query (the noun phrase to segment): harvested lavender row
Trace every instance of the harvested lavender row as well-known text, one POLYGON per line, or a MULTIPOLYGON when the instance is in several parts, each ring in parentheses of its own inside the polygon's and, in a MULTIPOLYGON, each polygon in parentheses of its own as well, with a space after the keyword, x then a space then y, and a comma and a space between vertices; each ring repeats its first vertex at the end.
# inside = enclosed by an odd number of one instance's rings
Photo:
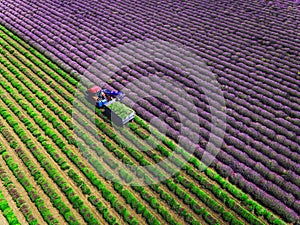
POLYGON ((0 23, 11 29, 60 65, 75 77, 83 76, 103 87, 120 90, 130 86, 131 92, 124 101, 127 105, 131 105, 138 115, 149 121, 154 118, 160 118, 167 127, 167 135, 177 140, 184 135, 182 131, 190 138, 187 144, 193 145, 193 140, 200 139, 195 154, 201 159, 207 150, 214 125, 211 113, 213 101, 217 112, 220 101, 215 92, 214 98, 208 98, 204 90, 213 90, 209 83, 205 83, 205 78, 201 79, 202 86, 191 78, 190 74, 204 73, 208 70, 216 77, 215 84, 220 86, 227 106, 218 112, 227 114, 227 128, 220 151, 211 165, 219 172, 274 212, 290 222, 299 221, 300 201, 300 67, 298 62, 300 46, 299 29, 300 10, 298 2, 286 0, 269 3, 265 1, 228 1, 224 0, 212 1, 121 1, 67 1, 49 0, 41 1, 1 1, 0 23), (149 40, 168 42, 192 52, 202 59, 201 67, 197 58, 190 57, 182 58, 175 49, 162 46, 160 52, 151 51, 149 40), (195 114, 185 114, 183 105, 186 97, 179 95, 177 88, 182 88, 196 107, 195 114), (125 48, 126 44, 140 41, 134 48, 125 48), (137 82, 143 78, 149 78, 149 83, 137 82), (170 103, 158 96, 169 96, 170 103), (170 79, 176 87, 167 86, 170 79), (186 71, 181 69, 191 65, 195 65, 186 71), (137 102, 138 96, 147 96, 137 102), (109 51, 118 49, 114 55, 109 51), (160 77, 159 82, 155 83, 156 77, 160 77), (140 62, 139 57, 146 60, 140 62))

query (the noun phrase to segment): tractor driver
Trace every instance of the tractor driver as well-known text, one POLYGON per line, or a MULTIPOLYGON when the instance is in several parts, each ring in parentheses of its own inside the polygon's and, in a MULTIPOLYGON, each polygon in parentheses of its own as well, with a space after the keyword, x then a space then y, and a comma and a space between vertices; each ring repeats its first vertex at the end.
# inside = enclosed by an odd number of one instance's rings
POLYGON ((98 97, 97 101, 104 100, 106 97, 104 92, 102 91, 101 90, 98 94, 98 97))
POLYGON ((101 96, 102 100, 106 99, 105 93, 103 92, 101 92, 101 96))

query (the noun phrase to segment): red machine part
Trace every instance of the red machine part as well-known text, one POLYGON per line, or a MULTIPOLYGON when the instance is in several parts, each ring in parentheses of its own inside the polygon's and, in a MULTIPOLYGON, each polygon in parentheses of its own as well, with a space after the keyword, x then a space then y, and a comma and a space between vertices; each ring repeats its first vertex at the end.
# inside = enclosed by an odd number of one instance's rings
POLYGON ((98 86, 95 86, 88 89, 88 91, 89 93, 94 94, 95 94, 101 90, 102 89, 98 86))

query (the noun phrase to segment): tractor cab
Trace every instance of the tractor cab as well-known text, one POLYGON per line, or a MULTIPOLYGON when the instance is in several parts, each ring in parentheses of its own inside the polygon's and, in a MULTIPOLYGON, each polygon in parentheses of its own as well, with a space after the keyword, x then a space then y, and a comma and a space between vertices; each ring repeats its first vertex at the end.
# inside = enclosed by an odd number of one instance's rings
POLYGON ((121 101, 125 96, 126 95, 121 92, 117 91, 113 91, 106 89, 102 89, 102 88, 98 86, 93 86, 95 87, 92 87, 87 90, 86 97, 89 101, 95 103, 96 107, 101 108, 109 102, 114 101, 121 101))

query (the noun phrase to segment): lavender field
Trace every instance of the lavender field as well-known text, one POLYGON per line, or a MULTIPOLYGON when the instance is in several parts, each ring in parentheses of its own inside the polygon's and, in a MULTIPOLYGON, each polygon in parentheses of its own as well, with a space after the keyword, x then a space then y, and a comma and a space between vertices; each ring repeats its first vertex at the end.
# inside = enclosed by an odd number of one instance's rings
MULTIPOLYGON (((296 1, 194 0, 153 1, 63 0, 6 0, 0 2, 0 132, 0 159, 0 208, 4 217, 0 219, 1 224, 237 224, 300 224, 300 3, 296 1), (137 116, 124 129, 116 130, 98 108, 91 112, 80 91, 88 88, 92 83, 110 89, 127 91, 124 103, 136 111, 137 116), (137 169, 125 172, 114 163, 118 161, 132 165, 144 166, 157 163, 174 152, 180 153, 185 160, 189 151, 193 156, 186 161, 186 165, 171 161, 181 170, 157 184, 151 183, 151 178, 137 169), (134 176, 144 180, 149 186, 139 187, 116 183, 117 176, 130 184, 134 176), (104 146, 100 149, 91 130, 94 124, 104 146), (76 126, 70 121, 77 118, 76 109, 83 117, 76 126), (76 133, 81 141, 77 142, 71 137, 76 133), (150 124, 158 128, 155 132, 150 129, 150 124), (27 165, 24 154, 31 160, 27 165), (182 147, 179 151, 176 144, 182 147)), ((161 171, 167 172, 174 171, 163 163, 159 169, 147 171, 154 177, 165 178, 161 171)))

